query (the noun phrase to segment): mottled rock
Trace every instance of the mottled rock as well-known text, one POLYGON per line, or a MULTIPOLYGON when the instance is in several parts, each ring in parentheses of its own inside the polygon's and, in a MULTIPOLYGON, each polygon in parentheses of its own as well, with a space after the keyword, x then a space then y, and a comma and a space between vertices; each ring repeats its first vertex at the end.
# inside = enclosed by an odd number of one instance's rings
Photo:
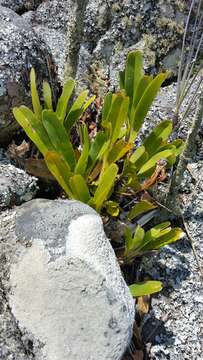
POLYGON ((37 179, 26 174, 25 171, 21 170, 10 164, 6 163, 6 159, 0 163, 0 210, 16 205, 19 205, 24 202, 32 199, 36 195, 37 189, 37 179))
POLYGON ((59 360, 64 359, 77 360, 81 359, 116 360, 120 359, 131 338, 134 318, 134 302, 123 279, 112 248, 104 233, 101 219, 95 211, 86 205, 75 201, 63 201, 33 200, 12 211, 3 213, 0 217, 0 223, 2 231, 0 237, 0 253, 4 261, 0 261, 0 274, 2 282, 3 306, 2 315, 0 319, 0 354, 1 360, 14 359, 59 360))
MULTIPOLYGON (((49 0, 43 2, 37 9, 32 17, 32 25, 39 37, 46 44, 47 48, 52 55, 56 67, 56 71, 59 77, 61 83, 63 83, 64 77, 65 54, 67 30, 68 12, 70 13, 72 11, 69 6, 67 0, 49 0)), ((25 14, 26 18, 28 16, 25 14)))
POLYGON ((67 67, 66 72, 67 76, 74 73, 81 82, 91 82, 91 77, 94 76, 94 80, 98 80, 98 85, 107 78, 110 78, 111 85, 116 85, 118 82, 118 71, 123 67, 127 53, 131 50, 137 48, 143 48, 146 59, 146 66, 152 73, 166 66, 176 72, 179 58, 179 51, 181 44, 184 26, 184 20, 187 13, 187 4, 183 1, 165 1, 161 0, 157 1, 148 0, 140 1, 135 0, 119 1, 114 1, 110 0, 105 2, 101 0, 97 1, 93 0, 79 1, 75 3, 73 0, 68 0, 68 4, 72 4, 72 10, 68 15, 67 67))
POLYGON ((44 43, 38 38, 36 34, 27 22, 20 16, 11 10, 4 7, 0 6, 0 89, 0 145, 4 145, 8 143, 12 137, 18 126, 12 115, 12 107, 23 104, 30 104, 29 83, 29 74, 31 67, 35 67, 39 80, 46 78, 50 80, 54 83, 54 77, 51 76, 52 72, 51 68, 48 69, 47 63, 52 63, 52 59, 44 43))
POLYGON ((26 11, 35 9, 43 0, 0 0, 0 5, 7 7, 11 9, 17 13, 21 14, 26 11))

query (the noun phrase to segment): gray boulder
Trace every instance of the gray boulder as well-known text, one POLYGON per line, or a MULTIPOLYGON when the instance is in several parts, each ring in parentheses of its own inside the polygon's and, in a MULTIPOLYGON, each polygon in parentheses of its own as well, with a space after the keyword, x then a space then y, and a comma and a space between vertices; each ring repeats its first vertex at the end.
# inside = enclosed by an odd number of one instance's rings
POLYGON ((59 360, 63 359, 80 360, 96 359, 101 360, 120 360, 131 338, 134 318, 134 302, 123 279, 114 253, 104 233, 101 219, 95 211, 86 205, 75 201, 63 201, 33 200, 10 212, 3 213, 0 218, 1 225, 0 252, 3 258, 8 260, 0 262, 0 274, 3 286, 2 293, 6 295, 3 300, 3 313, 0 319, 0 360, 14 359, 59 360))
POLYGON ((17 123, 14 119, 11 111, 12 107, 22 104, 26 104, 30 105, 29 82, 29 74, 31 67, 35 67, 39 80, 46 78, 53 84, 55 83, 54 73, 51 69, 52 59, 44 43, 40 40, 27 22, 13 11, 4 7, 0 6, 0 91, 0 145, 7 145, 18 127, 17 123))

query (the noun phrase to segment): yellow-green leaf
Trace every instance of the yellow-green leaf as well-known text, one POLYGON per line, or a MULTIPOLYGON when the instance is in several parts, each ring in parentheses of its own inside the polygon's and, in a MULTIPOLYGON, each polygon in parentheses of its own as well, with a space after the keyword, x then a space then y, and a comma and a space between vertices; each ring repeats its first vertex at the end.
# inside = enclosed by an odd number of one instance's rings
POLYGON ((89 143, 89 139, 88 130, 86 125, 81 125, 80 129, 81 133, 81 143, 83 146, 83 148, 79 159, 76 165, 75 170, 75 174, 79 174, 84 175, 87 167, 89 151, 90 144, 89 143))
POLYGON ((47 109, 53 110, 52 101, 52 94, 50 86, 48 82, 44 81, 43 82, 43 95, 45 107, 47 109))
POLYGON ((162 159, 166 159, 173 155, 173 150, 165 150, 156 154, 149 159, 140 169, 138 173, 138 175, 143 175, 147 172, 155 167, 158 161, 162 159))
POLYGON ((78 174, 71 177, 69 182, 70 184, 71 190, 73 194, 75 199, 85 203, 88 203, 90 200, 90 195, 89 190, 85 181, 83 177, 79 174, 78 174))
POLYGON ((48 152, 44 157, 48 168, 52 174, 56 179, 60 185, 64 190, 66 193, 70 198, 74 198, 74 197, 70 188, 69 184, 69 180, 72 175, 69 167, 62 155, 56 152, 48 152))
POLYGON ((117 202, 109 200, 110 201, 106 201, 104 205, 107 211, 107 213, 114 217, 117 217, 118 216, 120 211, 119 204, 117 202))
POLYGON ((20 125, 21 125, 28 136, 33 142, 37 147, 43 155, 48 151, 54 150, 54 148, 44 127, 42 123, 30 109, 24 106, 21 106, 21 107, 13 109, 13 113, 16 119, 20 125))
POLYGON ((66 116, 68 104, 69 101, 74 89, 75 83, 73 79, 69 79, 65 84, 63 88, 62 93, 58 101, 56 112, 57 115, 62 124, 66 116))
POLYGON ((64 127, 57 117, 57 114, 50 110, 44 110, 42 114, 42 121, 45 128, 54 147, 57 152, 63 155, 64 158, 72 171, 74 170, 76 162, 75 155, 72 145, 69 139, 66 131, 64 127))
POLYGON ((139 131, 142 125, 151 105, 155 98, 162 84, 166 79, 168 75, 168 73, 160 73, 152 80, 146 89, 144 93, 136 107, 134 113, 133 111, 131 122, 136 133, 139 131))
POLYGON ((108 197, 111 190, 115 183, 116 178, 118 171, 118 166, 115 164, 111 164, 104 172, 102 176, 100 177, 98 186, 96 192, 95 192, 93 201, 95 205, 97 210, 99 210, 102 206, 104 202, 108 197))
POLYGON ((133 297, 139 297, 149 295, 158 292, 162 290, 162 283, 159 281, 145 281, 145 282, 133 284, 129 286, 129 288, 133 297))
POLYGON ((128 216, 129 219, 132 220, 136 217, 147 212, 152 210, 158 207, 154 204, 146 200, 143 200, 134 205, 130 212, 128 216))
POLYGON ((118 140, 120 141, 117 141, 112 149, 109 153, 108 158, 108 163, 110 164, 117 161, 123 157, 127 153, 132 149, 133 145, 134 144, 127 143, 123 140, 118 140))
POLYGON ((32 68, 30 73, 30 77, 31 91, 32 101, 33 109, 35 114, 38 119, 41 119, 41 115, 42 109, 40 102, 38 93, 36 83, 36 77, 34 68, 32 68))

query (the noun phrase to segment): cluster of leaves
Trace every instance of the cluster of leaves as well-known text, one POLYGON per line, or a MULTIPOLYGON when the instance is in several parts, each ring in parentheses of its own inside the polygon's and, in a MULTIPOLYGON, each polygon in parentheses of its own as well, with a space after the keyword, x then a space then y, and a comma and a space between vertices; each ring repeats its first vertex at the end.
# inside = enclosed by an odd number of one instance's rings
MULTIPOLYGON (((135 194, 147 189, 156 182, 163 179, 165 175, 165 169, 173 165, 183 148, 182 140, 176 140, 170 143, 169 138, 172 131, 172 122, 167 120, 159 124, 145 140, 141 146, 135 148, 135 140, 145 119, 149 109, 161 86, 167 77, 168 73, 161 73, 154 77, 145 75, 143 69, 143 57, 141 51, 134 51, 128 54, 125 70, 120 73, 120 90, 116 93, 109 92, 105 97, 98 131, 94 139, 90 139, 87 126, 78 120, 94 100, 94 96, 87 100, 88 90, 83 91, 75 101, 71 101, 75 86, 75 82, 71 79, 65 84, 55 109, 53 105, 50 85, 44 81, 43 86, 44 107, 42 107, 37 89, 34 68, 31 72, 31 88, 33 111, 24 106, 13 109, 14 116, 30 138, 38 148, 42 154, 50 171, 64 190, 69 198, 79 200, 90 205, 100 212, 104 206, 111 215, 119 215, 119 204, 113 200, 109 200, 116 185, 122 193, 129 189, 135 194), (71 137, 71 132, 74 125, 77 129, 80 139, 80 147, 74 147, 71 137)), ((182 231, 178 229, 171 229, 170 224, 166 223, 153 228, 145 233, 144 229, 138 226, 133 235, 129 229, 126 230, 126 245, 125 258, 129 260, 146 251, 158 249, 162 246, 177 240, 182 237, 182 231)), ((155 206, 149 202, 142 202, 135 205, 130 212, 128 218, 132 220, 141 213, 152 210, 155 206)))

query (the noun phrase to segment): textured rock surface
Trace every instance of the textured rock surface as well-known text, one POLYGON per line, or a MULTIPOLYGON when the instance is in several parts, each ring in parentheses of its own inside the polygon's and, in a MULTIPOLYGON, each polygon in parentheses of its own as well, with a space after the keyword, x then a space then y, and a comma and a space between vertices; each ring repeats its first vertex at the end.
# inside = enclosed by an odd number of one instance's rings
POLYGON ((43 0, 0 0, 0 5, 7 7, 20 14, 26 11, 35 9, 43 0))
MULTIPOLYGON (((144 258, 142 267, 146 277, 149 276, 164 282, 164 290, 158 295, 153 297, 151 313, 146 316, 143 328, 143 339, 145 340, 149 353, 149 358, 155 360, 168 360, 193 359, 198 360, 202 359, 203 304, 202 289, 202 280, 198 266, 189 241, 185 239, 175 245, 162 249, 160 255, 153 257, 144 258)), ((199 132, 194 148, 194 152, 189 160, 188 168, 185 172, 183 181, 181 185, 181 192, 180 197, 185 219, 187 223, 190 234, 193 238, 194 244, 200 263, 203 268, 203 180, 203 121, 202 126, 199 132)), ((171 118, 175 103, 176 83, 168 87, 163 88, 151 110, 149 117, 149 123, 150 125, 167 118, 171 118)), ((179 132, 182 137, 185 137, 190 127, 197 103, 195 101, 188 118, 180 123, 179 132)), ((144 133, 150 129, 146 127, 144 133)), ((184 107, 180 111, 184 111, 184 107)))
POLYGON ((12 107, 24 103, 30 104, 29 87, 29 72, 32 66, 36 69, 39 79, 46 78, 50 79, 51 74, 47 67, 47 61, 51 59, 46 47, 44 43, 39 39, 30 26, 23 18, 10 9, 0 6, 0 90, 0 145, 7 143, 12 138, 13 132, 17 129, 17 124, 14 120, 11 111, 12 107))
POLYGON ((120 359, 131 338, 132 327, 134 316, 134 302, 122 277, 112 249, 104 233, 101 219, 91 208, 78 202, 34 200, 12 211, 3 213, 0 218, 1 230, 0 252, 2 259, 0 266, 2 286, 2 314, 0 318, 0 356, 1 360, 14 359, 22 360, 27 359, 45 360, 80 359, 116 360, 120 359))
POLYGON ((3 164, 2 165, 0 161, 0 210, 10 207, 14 205, 19 205, 24 202, 32 199, 36 195, 37 189, 37 179, 26 174, 23 170, 19 169, 14 166, 10 164, 3 164))
POLYGON ((67 74, 71 73, 76 74, 80 80, 87 81, 87 75, 89 72, 89 81, 92 82, 92 77, 100 82, 106 78, 110 78, 112 85, 117 84, 117 79, 118 69, 122 68, 127 52, 131 49, 137 48, 143 49, 146 59, 146 65, 152 72, 158 68, 176 69, 179 56, 185 15, 187 11, 185 1, 165 1, 161 0, 155 1, 146 0, 142 1, 133 0, 121 1, 97 1, 93 0, 81 1, 75 3, 79 6, 74 6, 75 2, 73 0, 67 1, 72 4, 72 10, 69 17, 68 28, 69 33, 67 55, 68 61, 67 74))

